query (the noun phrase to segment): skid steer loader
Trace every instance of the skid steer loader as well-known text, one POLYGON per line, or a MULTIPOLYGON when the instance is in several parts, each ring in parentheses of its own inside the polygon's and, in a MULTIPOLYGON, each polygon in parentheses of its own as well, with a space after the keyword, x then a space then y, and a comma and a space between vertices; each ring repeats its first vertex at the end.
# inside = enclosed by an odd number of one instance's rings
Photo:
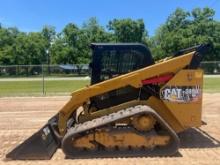
POLYGON ((211 45, 205 44, 178 51, 171 57, 155 62, 152 57, 150 52, 147 47, 141 44, 105 44, 95 43, 90 45, 93 51, 92 61, 90 65, 91 69, 91 85, 78 90, 72 93, 72 97, 55 116, 50 119, 41 129, 5 156, 9 159, 19 159, 23 160, 30 159, 50 159, 59 147, 62 149, 67 158, 109 157, 146 156, 156 156, 173 155, 178 151, 180 140, 179 142, 178 133, 192 127, 199 127, 202 125, 201 116, 203 77, 203 71, 199 68, 200 62, 211 45))

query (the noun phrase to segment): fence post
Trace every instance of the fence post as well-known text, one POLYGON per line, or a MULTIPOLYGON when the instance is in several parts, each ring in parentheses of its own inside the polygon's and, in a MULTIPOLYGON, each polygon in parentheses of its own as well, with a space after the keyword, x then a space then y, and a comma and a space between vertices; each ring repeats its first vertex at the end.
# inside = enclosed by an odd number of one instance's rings
POLYGON ((44 68, 43 64, 41 65, 42 69, 42 94, 45 95, 45 86, 44 73, 44 68))

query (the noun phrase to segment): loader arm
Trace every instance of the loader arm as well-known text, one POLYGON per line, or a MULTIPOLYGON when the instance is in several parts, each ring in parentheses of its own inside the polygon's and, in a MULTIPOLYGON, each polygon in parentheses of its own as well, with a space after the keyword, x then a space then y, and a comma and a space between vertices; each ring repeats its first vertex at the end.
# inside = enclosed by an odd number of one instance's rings
POLYGON ((99 95, 112 90, 121 88, 127 86, 131 86, 135 88, 139 88, 142 87, 142 80, 148 79, 153 77, 171 73, 175 74, 175 73, 189 65, 195 53, 195 51, 194 51, 184 55, 164 61, 148 67, 119 76, 94 85, 88 86, 76 91, 72 93, 72 97, 69 101, 59 112, 58 126, 60 135, 64 135, 65 134, 67 126, 67 121, 72 114, 76 111, 79 106, 83 106, 83 104, 87 102, 91 97, 99 95))

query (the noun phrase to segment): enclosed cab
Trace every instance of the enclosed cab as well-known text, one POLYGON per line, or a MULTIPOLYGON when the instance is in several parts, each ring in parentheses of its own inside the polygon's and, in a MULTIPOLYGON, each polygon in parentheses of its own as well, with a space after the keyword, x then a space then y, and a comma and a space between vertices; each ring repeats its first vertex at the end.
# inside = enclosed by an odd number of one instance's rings
MULTIPOLYGON (((145 45, 137 43, 118 43, 113 44, 105 43, 91 43, 91 47, 93 51, 92 57, 92 61, 90 65, 92 71, 91 76, 91 85, 116 77, 120 75, 128 73, 145 67, 154 64, 154 60, 153 59, 150 51, 145 45)), ((130 100, 136 99, 140 93, 139 89, 132 88, 131 86, 126 86, 126 87, 119 89, 114 90, 110 92, 97 96, 93 97, 91 100, 93 101, 93 105, 97 109, 101 109, 120 104, 121 103, 126 102, 130 100)), ((148 97, 149 93, 142 92, 142 97, 144 98, 148 97)))

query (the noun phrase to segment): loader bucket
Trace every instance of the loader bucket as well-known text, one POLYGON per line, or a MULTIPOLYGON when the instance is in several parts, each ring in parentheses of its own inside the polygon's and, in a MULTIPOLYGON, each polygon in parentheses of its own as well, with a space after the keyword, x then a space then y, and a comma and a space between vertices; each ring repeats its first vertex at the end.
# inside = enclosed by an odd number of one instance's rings
POLYGON ((6 156, 7 159, 18 160, 47 160, 51 158, 56 151, 59 146, 59 143, 56 138, 51 125, 48 123, 37 132, 30 137, 21 144, 14 149, 9 153, 6 156))

